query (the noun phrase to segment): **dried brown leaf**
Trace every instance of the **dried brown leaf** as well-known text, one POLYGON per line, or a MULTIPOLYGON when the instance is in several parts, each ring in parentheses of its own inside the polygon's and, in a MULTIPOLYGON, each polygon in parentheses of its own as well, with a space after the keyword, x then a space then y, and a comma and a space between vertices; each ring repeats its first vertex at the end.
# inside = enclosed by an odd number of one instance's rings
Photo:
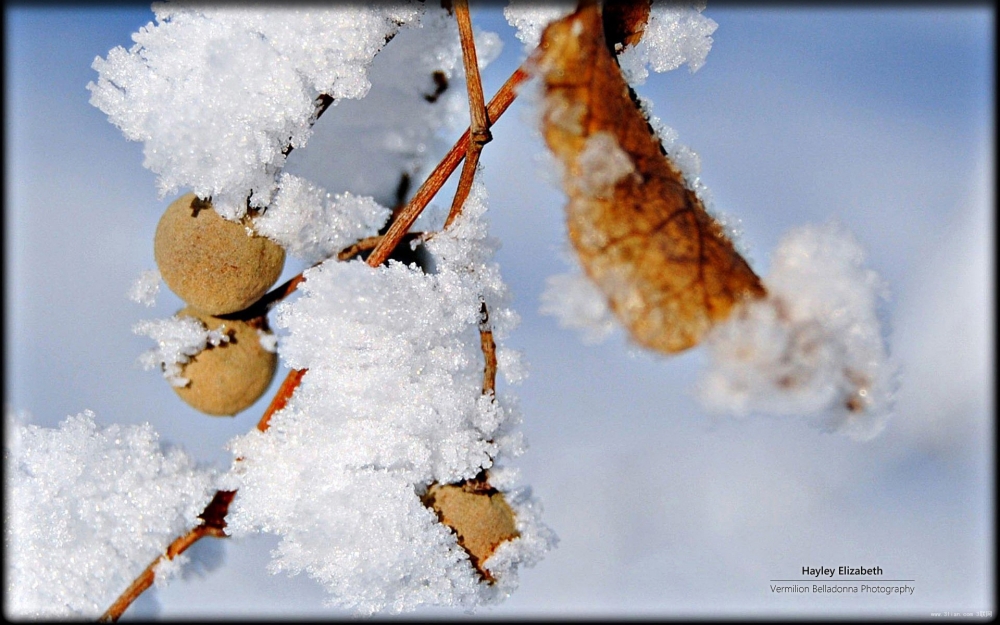
POLYGON ((600 10, 592 4, 549 26, 543 34, 538 67, 544 82, 543 132, 548 145, 564 166, 564 186, 569 198, 567 213, 569 236, 584 269, 608 299, 611 308, 639 344, 671 354, 696 345, 713 323, 724 320, 738 301, 765 294, 759 278, 734 248, 720 224, 709 215, 694 191, 686 187, 681 172, 672 164, 634 100, 618 66, 606 48, 600 10))

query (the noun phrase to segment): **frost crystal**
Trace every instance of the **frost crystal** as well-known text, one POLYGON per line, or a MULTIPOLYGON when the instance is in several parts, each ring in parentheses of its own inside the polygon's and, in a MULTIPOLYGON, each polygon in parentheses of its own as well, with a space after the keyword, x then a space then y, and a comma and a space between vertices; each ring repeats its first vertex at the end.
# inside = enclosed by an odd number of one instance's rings
POLYGON ((179 554, 172 558, 164 558, 158 561, 154 568, 154 582, 157 587, 167 586, 172 580, 180 575, 184 568, 190 561, 188 554, 179 554))
POLYGON ((418 498, 431 482, 450 483, 474 477, 501 455, 516 455, 523 449, 516 402, 502 393, 495 400, 482 395, 483 362, 479 332, 483 301, 499 344, 518 319, 506 306, 507 294, 496 264, 490 260, 495 243, 486 236, 484 191, 477 183, 462 215, 447 232, 438 234, 426 245, 436 264, 434 274, 394 262, 375 269, 362 262, 327 261, 305 272, 301 298, 278 306, 277 325, 288 330, 281 353, 289 367, 308 370, 286 407, 273 416, 268 430, 235 438, 230 447, 237 459, 231 479, 240 492, 229 514, 229 528, 236 535, 262 530, 282 536, 271 570, 309 573, 327 587, 333 603, 365 613, 407 611, 426 604, 472 606, 502 598, 516 583, 517 563, 534 561, 548 536, 530 513, 530 498, 517 504, 525 509, 523 538, 514 539, 501 560, 503 581, 491 586, 481 583, 454 534, 418 498))
POLYGON ((245 214, 248 196, 252 207, 267 206, 275 189, 275 177, 284 164, 286 146, 302 147, 309 138, 318 96, 325 94, 337 100, 364 97, 370 86, 366 74, 373 57, 400 27, 415 20, 420 10, 409 5, 313 7, 249 8, 174 2, 153 4, 156 20, 134 34, 132 49, 116 48, 92 63, 100 78, 89 84, 92 104, 105 112, 129 140, 144 141, 145 166, 159 176, 158 183, 162 196, 188 186, 200 197, 212 197, 215 209, 223 216, 233 220, 245 214))
POLYGON ((773 256, 771 274, 764 283, 769 293, 765 299, 747 304, 728 321, 714 328, 706 340, 712 364, 700 382, 699 395, 706 408, 743 415, 749 412, 768 412, 776 414, 819 414, 826 417, 826 425, 858 439, 872 438, 881 430, 890 411, 896 367, 888 358, 876 310, 886 288, 874 272, 864 267, 864 253, 852 236, 836 224, 803 227, 786 235, 773 256))
POLYGON ((216 346, 229 340, 229 335, 225 331, 225 326, 209 331, 203 323, 196 318, 188 316, 140 321, 133 326, 133 333, 150 337, 157 342, 157 346, 141 355, 139 361, 146 370, 162 368, 164 376, 172 385, 182 387, 188 384, 189 380, 180 376, 182 365, 186 363, 208 345, 216 346))
POLYGON ((706 6, 704 2, 683 6, 660 2, 653 2, 643 36, 638 43, 623 50, 618 56, 618 61, 628 82, 634 86, 643 84, 648 76, 647 66, 657 73, 673 70, 686 63, 692 73, 700 69, 704 63, 713 43, 711 36, 719 26, 715 21, 700 14, 706 6))
POLYGON ((332 256, 341 249, 362 238, 375 235, 389 216, 390 210, 369 197, 360 197, 347 193, 333 195, 301 178, 286 173, 281 176, 279 184, 280 188, 272 204, 264 214, 254 220, 257 233, 268 237, 280 244, 288 253, 303 259, 311 264, 332 256))
POLYGON ((131 287, 128 294, 129 299, 137 303, 143 304, 148 307, 153 306, 160 286, 161 279, 161 275, 159 271, 155 269, 143 271, 140 275, 134 282, 131 287))
POLYGON ((5 542, 8 571, 4 616, 20 618, 97 618, 145 567, 164 551, 169 543, 198 523, 198 517, 215 492, 213 473, 195 468, 191 459, 178 448, 163 449, 151 425, 97 427, 90 411, 65 419, 58 428, 44 428, 31 424, 9 422, 5 445, 5 542))

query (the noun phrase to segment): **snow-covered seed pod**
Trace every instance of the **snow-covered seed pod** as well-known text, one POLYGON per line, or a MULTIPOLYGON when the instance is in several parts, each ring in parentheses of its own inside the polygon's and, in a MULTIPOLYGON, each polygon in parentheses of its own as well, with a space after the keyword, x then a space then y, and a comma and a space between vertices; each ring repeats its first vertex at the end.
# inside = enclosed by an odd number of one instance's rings
POLYGON ((154 256, 163 279, 170 289, 189 305, 212 315, 221 315, 243 310, 258 300, 279 277, 284 266, 285 252, 283 248, 266 237, 256 235, 244 225, 224 219, 213 210, 210 202, 201 200, 192 192, 174 201, 161 218, 154 237, 154 256))
POLYGON ((180 374, 190 382, 184 386, 173 386, 174 390, 188 404, 200 411, 213 416, 232 416, 250 406, 266 391, 274 376, 277 364, 277 353, 262 346, 260 332, 269 333, 265 316, 246 321, 213 317, 190 307, 177 312, 178 316, 189 316, 199 319, 209 331, 221 329, 229 339, 214 346, 210 345, 194 356, 183 367, 180 374))

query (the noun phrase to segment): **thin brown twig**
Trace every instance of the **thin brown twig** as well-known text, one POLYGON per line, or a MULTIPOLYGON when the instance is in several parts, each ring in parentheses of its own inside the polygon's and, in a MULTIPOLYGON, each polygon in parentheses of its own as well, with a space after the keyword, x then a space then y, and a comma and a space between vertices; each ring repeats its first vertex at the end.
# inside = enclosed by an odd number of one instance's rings
POLYGON ((483 147, 492 139, 488 114, 483 94, 476 50, 468 4, 467 0, 454 0, 454 9, 461 42, 470 111, 470 133, 466 151, 465 160, 451 208, 444 224, 444 229, 448 228, 461 211, 472 187, 483 147))
MULTIPOLYGON (((203 522, 175 540, 168 546, 164 554, 157 557, 123 592, 99 619, 100 622, 115 622, 139 596, 155 582, 155 569, 164 558, 173 559, 200 539, 209 536, 220 538, 226 537, 224 530, 226 524, 225 519, 230 504, 237 491, 217 491, 212 500, 200 516, 203 522)), ((291 370, 265 411, 257 426, 257 430, 264 431, 268 428, 271 416, 285 406, 308 369, 291 370)))
POLYGON ((301 381, 302 378, 309 369, 292 369, 282 383, 257 425, 257 429, 261 431, 266 431, 269 426, 269 422, 274 413, 284 408, 301 381))
MULTIPOLYGON (((362 239, 345 248, 338 253, 338 260, 342 261, 346 261, 361 255, 365 252, 375 249, 384 237, 384 235, 377 235, 362 239)), ((420 239, 424 233, 420 232, 410 232, 403 236, 402 241, 420 239)))
POLYGON ((463 63, 465 72, 470 110, 470 122, 471 137, 474 142, 484 145, 491 140, 489 116, 486 107, 482 86, 469 8, 467 0, 454 0, 455 13, 463 55, 463 63))
POLYGON ((495 395, 497 367, 496 347, 485 301, 481 303, 479 328, 481 343, 481 347, 484 357, 484 373, 482 390, 482 394, 487 395, 495 395))
MULTIPOLYGON (((202 538, 208 536, 224 538, 225 519, 230 504, 237 491, 217 491, 212 500, 200 516, 204 521, 184 535, 174 540, 167 548, 164 554, 157 557, 129 586, 115 601, 98 620, 102 622, 115 622, 139 596, 155 582, 155 569, 165 557, 171 560, 202 538)), ((264 431, 268 428, 271 416, 285 406, 308 369, 293 369, 288 374, 257 425, 257 430, 264 431)), ((289 291, 294 290, 294 285, 289 291)), ((295 284, 303 280, 299 279, 295 284)))
MULTIPOLYGON (((464 158, 470 135, 468 128, 439 163, 407 204, 399 213, 389 230, 385 233, 384 238, 367 259, 368 265, 375 267, 383 263, 389 256, 427 205, 464 158)), ((526 62, 511 75, 490 102, 487 108, 490 124, 495 123, 517 97, 516 88, 529 77, 526 62)))
POLYGON ((172 560, 205 536, 225 537, 225 513, 236 491, 218 491, 200 516, 202 522, 184 535, 176 539, 167 547, 166 551, 151 562, 146 568, 129 586, 98 620, 102 622, 116 622, 129 606, 147 589, 155 582, 155 569, 165 559, 172 560))
POLYGON ((100 622, 116 622, 128 607, 137 599, 139 595, 151 586, 155 579, 155 568, 165 559, 171 559, 188 548, 198 540, 214 531, 204 525, 198 525, 189 532, 173 541, 168 547, 166 553, 159 556, 140 574, 99 619, 100 622))

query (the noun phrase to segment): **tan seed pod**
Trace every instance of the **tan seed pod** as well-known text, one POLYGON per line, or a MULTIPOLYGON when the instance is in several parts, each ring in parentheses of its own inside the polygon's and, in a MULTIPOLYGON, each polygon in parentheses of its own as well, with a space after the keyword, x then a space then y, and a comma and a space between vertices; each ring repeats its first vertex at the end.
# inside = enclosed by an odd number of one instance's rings
POLYGON ((244 225, 224 219, 213 210, 210 202, 201 200, 192 192, 172 202, 160 219, 154 238, 154 256, 163 279, 170 289, 188 304, 211 315, 223 315, 243 310, 261 298, 280 276, 284 265, 285 253, 282 247, 265 237, 251 234, 244 225))
POLYGON ((248 321, 216 318, 190 307, 178 311, 177 315, 197 318, 205 324, 208 330, 215 330, 224 325, 224 332, 229 338, 228 342, 206 347, 181 368, 180 375, 191 381, 184 387, 172 387, 184 401, 201 412, 215 416, 232 416, 250 406, 266 391, 274 376, 277 364, 277 354, 262 347, 257 329, 267 330, 266 317, 259 317, 248 321))
POLYGON ((496 550, 499 545, 518 536, 514 513, 502 494, 483 480, 476 479, 457 484, 431 484, 423 498, 424 503, 436 512, 441 522, 455 530, 460 545, 469 553, 472 564, 486 581, 493 582, 492 576, 482 565, 496 550))

